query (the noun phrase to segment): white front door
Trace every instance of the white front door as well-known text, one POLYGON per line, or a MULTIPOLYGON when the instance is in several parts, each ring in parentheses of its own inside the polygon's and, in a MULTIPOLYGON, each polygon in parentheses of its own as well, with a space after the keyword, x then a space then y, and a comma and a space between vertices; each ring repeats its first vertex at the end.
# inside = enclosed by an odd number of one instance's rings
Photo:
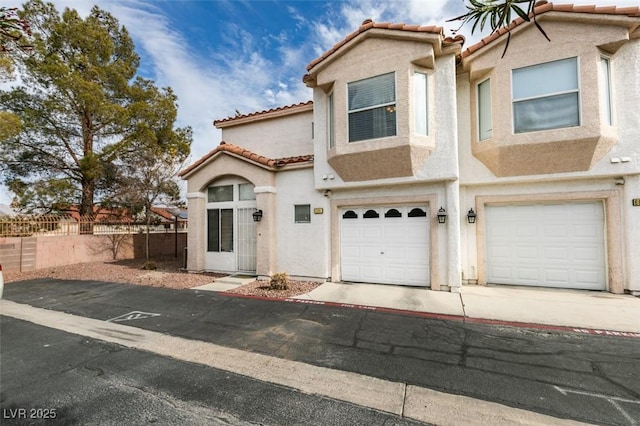
POLYGON ((430 286, 429 253, 429 224, 426 206, 344 208, 340 211, 341 269, 342 281, 348 281, 419 286, 430 286))
POLYGON ((257 229, 252 217, 253 213, 256 209, 254 187, 251 183, 239 178, 226 178, 217 181, 207 189, 206 215, 207 219, 207 231, 205 237, 205 269, 210 271, 255 273, 256 267, 257 229))
POLYGON ((238 246, 237 270, 242 272, 255 273, 256 271, 257 232, 257 227, 252 215, 257 210, 254 208, 241 208, 237 210, 237 223, 238 233, 237 248, 238 246))
POLYGON ((567 203, 495 206, 485 206, 486 238, 487 283, 597 290, 606 290, 605 242, 604 237, 604 210, 602 202, 567 203))

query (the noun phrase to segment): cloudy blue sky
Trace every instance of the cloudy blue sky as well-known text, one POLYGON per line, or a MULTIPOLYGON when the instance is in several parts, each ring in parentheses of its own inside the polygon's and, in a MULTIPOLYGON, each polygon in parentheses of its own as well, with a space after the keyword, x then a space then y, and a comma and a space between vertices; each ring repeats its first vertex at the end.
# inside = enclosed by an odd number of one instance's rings
MULTIPOLYGON (((236 110, 247 113, 310 100, 312 93, 301 81, 307 64, 356 29, 366 17, 378 21, 444 26, 446 35, 458 24, 448 24, 446 20, 464 13, 466 0, 357 0, 339 1, 197 0, 54 0, 57 9, 74 8, 85 16, 94 4, 112 13, 130 32, 141 60, 140 75, 154 80, 158 86, 172 86, 179 99, 179 126, 189 125, 195 130, 191 162, 205 154, 220 142, 220 132, 213 127, 212 121, 234 115, 236 110)), ((631 6, 638 5, 638 0, 598 1, 555 1, 561 3, 631 6)), ((471 36, 470 29, 465 27, 459 32, 467 37, 466 47, 478 40, 480 35, 471 36)), ((0 187, 0 203, 9 203, 12 195, 0 187)), ((19 1, 2 0, 3 5, 19 6, 19 1)))

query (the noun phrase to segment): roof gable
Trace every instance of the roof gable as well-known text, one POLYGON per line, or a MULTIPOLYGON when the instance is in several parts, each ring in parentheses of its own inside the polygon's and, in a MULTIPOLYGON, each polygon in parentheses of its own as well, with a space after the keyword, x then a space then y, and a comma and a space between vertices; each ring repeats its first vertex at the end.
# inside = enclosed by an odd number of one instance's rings
MULTIPOLYGON (((443 28, 439 26, 429 26, 409 25, 402 23, 377 23, 367 18, 358 29, 351 33, 320 56, 309 63, 306 68, 309 72, 315 67, 338 53, 342 53, 369 36, 373 36, 377 35, 387 37, 391 37, 395 34, 396 37, 409 37, 422 34, 430 34, 434 36, 434 43, 438 45, 436 50, 440 50, 443 45, 463 44, 464 40, 464 36, 448 37, 444 38, 443 28)), ((306 80, 309 77, 305 76, 306 80)))
POLYGON ((640 7, 625 7, 607 6, 599 7, 594 5, 576 6, 572 4, 560 4, 556 5, 543 0, 537 2, 532 13, 528 16, 533 20, 528 22, 519 17, 511 22, 508 26, 503 27, 464 50, 460 56, 463 60, 486 47, 487 46, 496 44, 496 40, 502 40, 504 36, 523 24, 534 25, 533 18, 551 12, 555 12, 575 14, 583 14, 587 17, 595 15, 612 15, 622 17, 629 17, 633 18, 640 17, 640 7))
POLYGON ((228 154, 245 161, 251 162, 256 165, 275 170, 285 166, 294 164, 313 163, 313 155, 306 155, 273 159, 260 155, 241 147, 224 141, 222 141, 218 146, 186 168, 178 173, 178 176, 184 178, 189 174, 212 160, 212 158, 220 154, 228 154))

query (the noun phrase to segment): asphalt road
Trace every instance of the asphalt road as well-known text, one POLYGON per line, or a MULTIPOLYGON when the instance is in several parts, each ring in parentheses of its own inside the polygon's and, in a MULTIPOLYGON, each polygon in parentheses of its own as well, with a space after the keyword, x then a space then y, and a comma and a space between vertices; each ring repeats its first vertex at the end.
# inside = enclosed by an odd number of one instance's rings
MULTIPOLYGON (((640 423, 640 339, 576 334, 467 323, 309 304, 247 299, 190 290, 174 290, 96 282, 68 282, 53 280, 36 280, 6 286, 4 298, 17 302, 101 320, 121 321, 127 325, 319 366, 342 370, 485 400, 559 417, 591 423, 625 425, 640 423), (156 314, 137 319, 125 316, 134 311, 156 314)), ((35 327, 44 335, 61 332, 2 317, 2 407, 36 401, 49 402, 38 383, 46 386, 46 369, 58 362, 58 386, 45 393, 84 396, 79 390, 103 370, 125 387, 113 394, 114 401, 123 398, 134 406, 145 407, 149 393, 139 392, 139 405, 127 396, 126 389, 136 389, 135 383, 142 382, 142 388, 168 397, 153 400, 158 404, 178 407, 166 413, 168 421, 191 412, 222 422, 256 422, 270 424, 296 424, 313 417, 312 413, 329 414, 320 424, 348 424, 380 424, 398 422, 400 418, 366 417, 385 414, 331 400, 317 402, 337 404, 328 410, 312 405, 296 411, 284 405, 280 414, 268 404, 259 405, 242 402, 242 407, 253 406, 251 413, 223 404, 218 406, 211 403, 221 398, 207 399, 207 383, 195 379, 211 374, 221 385, 217 389, 231 400, 247 398, 251 402, 253 384, 243 387, 221 379, 230 373, 183 363, 190 372, 177 374, 176 361, 75 336, 59 337, 81 342, 62 346, 60 355, 50 355, 41 345, 34 347, 25 328, 35 327), (202 410, 179 410, 184 403, 197 405, 202 410), (80 357, 64 370, 64 363, 69 355, 80 357), (34 357, 29 363, 42 369, 24 367, 22 359, 34 357), (136 377, 138 381, 127 382, 127 377, 136 377), (290 412, 292 417, 278 417, 290 412), (20 400, 9 399, 20 394, 20 400)), ((289 389, 262 383, 266 388, 260 395, 292 392, 276 401, 305 400, 305 396, 289 389)), ((56 405, 60 407, 83 407, 81 398, 77 404, 56 405)), ((110 383, 98 382, 104 385, 103 393, 112 388, 110 383)), ((84 424, 93 417, 81 418, 84 424)))
POLYGON ((146 424, 179 425, 243 425, 262 424, 357 425, 361 424, 400 425, 421 424, 385 413, 326 398, 306 394, 232 373, 159 356, 147 352, 132 350, 3 316, 2 321, 2 415, 0 423, 4 425, 58 424, 63 425, 123 425, 146 424))

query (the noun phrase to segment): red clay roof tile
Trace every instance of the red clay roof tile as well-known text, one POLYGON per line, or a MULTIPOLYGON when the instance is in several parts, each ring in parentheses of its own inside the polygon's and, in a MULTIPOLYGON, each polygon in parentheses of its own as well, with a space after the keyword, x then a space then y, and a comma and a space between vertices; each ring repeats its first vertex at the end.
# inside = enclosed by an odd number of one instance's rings
POLYGON ((227 152, 244 158, 258 164, 272 168, 279 168, 291 164, 307 162, 313 162, 313 155, 307 155, 275 159, 271 159, 248 150, 239 146, 223 141, 218 146, 183 170, 178 173, 178 176, 183 177, 199 167, 216 154, 222 152, 227 152))
MULTIPOLYGON (((640 7, 626 7, 604 6, 601 7, 593 5, 574 6, 573 4, 555 4, 544 1, 539 1, 536 5, 532 14, 530 14, 531 17, 540 15, 552 11, 570 13, 578 13, 601 14, 635 17, 640 17, 640 7)), ((469 56, 518 26, 526 22, 519 17, 511 22, 507 27, 503 27, 469 47, 461 53, 461 59, 469 56)))
POLYGON ((340 48, 356 37, 360 34, 367 31, 372 28, 378 29, 395 30, 414 32, 424 32, 437 34, 443 37, 443 28, 439 26, 427 26, 409 25, 402 23, 387 23, 389 22, 376 23, 367 18, 358 29, 348 35, 342 40, 336 44, 330 49, 325 52, 319 57, 310 62, 306 68, 308 72, 310 70, 315 66, 326 59, 334 53, 340 48))
POLYGON ((218 126, 220 124, 228 123, 237 120, 263 115, 267 115, 272 113, 285 111, 292 110, 311 105, 313 105, 313 101, 310 101, 284 106, 273 108, 268 110, 264 110, 245 114, 240 114, 235 116, 217 120, 214 121, 214 126, 218 126))

